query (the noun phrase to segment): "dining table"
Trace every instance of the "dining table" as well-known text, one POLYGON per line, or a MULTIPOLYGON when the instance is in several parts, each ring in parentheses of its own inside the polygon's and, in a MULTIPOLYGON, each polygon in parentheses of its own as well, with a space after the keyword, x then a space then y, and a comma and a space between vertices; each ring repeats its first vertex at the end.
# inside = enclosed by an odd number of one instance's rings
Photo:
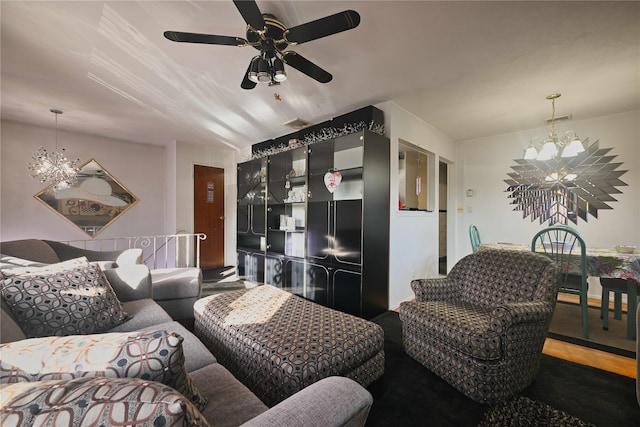
MULTIPOLYGON (((632 253, 619 252, 614 248, 607 248, 585 247, 587 276, 602 278, 617 278, 626 280, 628 305, 627 316, 627 334, 629 339, 635 339, 636 333, 636 315, 637 301, 640 284, 640 254, 637 250, 632 253)), ((496 242, 492 243, 484 243, 479 246, 479 250, 488 249, 502 249, 530 251, 532 246, 528 244, 506 242, 496 242)), ((580 274, 580 264, 579 257, 570 258, 569 265, 569 272, 580 274)), ((544 249, 540 247, 536 252, 544 253, 544 249)))

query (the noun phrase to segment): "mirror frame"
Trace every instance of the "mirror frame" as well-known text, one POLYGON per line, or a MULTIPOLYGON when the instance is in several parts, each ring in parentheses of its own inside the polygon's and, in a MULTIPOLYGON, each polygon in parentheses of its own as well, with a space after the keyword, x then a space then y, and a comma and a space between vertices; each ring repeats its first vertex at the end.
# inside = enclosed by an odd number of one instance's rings
POLYGON ((39 201, 92 238, 96 236, 137 203, 139 199, 118 181, 93 158, 82 165, 79 169, 77 180, 68 188, 55 190, 55 184, 50 185, 34 196, 39 201), (110 194, 93 192, 86 190, 104 190, 109 191, 104 182, 108 184, 111 190, 110 194))

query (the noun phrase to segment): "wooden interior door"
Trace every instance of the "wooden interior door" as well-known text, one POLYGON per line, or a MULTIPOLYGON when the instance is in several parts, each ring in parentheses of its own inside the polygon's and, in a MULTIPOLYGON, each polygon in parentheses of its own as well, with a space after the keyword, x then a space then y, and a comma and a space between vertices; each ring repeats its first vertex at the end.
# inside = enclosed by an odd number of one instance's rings
POLYGON ((207 234, 206 240, 201 241, 200 265, 202 269, 224 267, 224 169, 206 166, 194 165, 194 232, 207 234))

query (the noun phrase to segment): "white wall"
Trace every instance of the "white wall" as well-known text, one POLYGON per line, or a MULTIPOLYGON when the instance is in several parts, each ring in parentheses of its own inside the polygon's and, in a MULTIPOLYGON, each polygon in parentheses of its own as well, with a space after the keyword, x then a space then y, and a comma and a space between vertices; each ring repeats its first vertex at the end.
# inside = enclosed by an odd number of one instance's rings
POLYGON ((194 165, 214 167, 224 169, 225 195, 224 215, 225 231, 224 237, 225 241, 225 265, 236 265, 236 211, 237 189, 237 155, 234 151, 215 149, 200 144, 178 143, 176 153, 176 167, 175 184, 178 189, 173 207, 176 218, 176 229, 190 233, 194 233, 194 201, 193 197, 194 193, 193 180, 194 165))
MULTIPOLYGON (((410 288, 410 281, 415 278, 438 277, 439 242, 439 227, 438 202, 439 198, 438 163, 441 160, 448 163, 455 158, 455 146, 451 139, 393 102, 388 102, 377 106, 385 112, 385 127, 390 138, 390 165, 391 169, 390 186, 390 266, 389 289, 389 308, 394 309, 403 301, 413 299, 414 295, 410 288), (398 210, 398 176, 394 171, 398 171, 398 145, 400 141, 408 142, 433 154, 429 168, 429 191, 434 191, 430 198, 432 212, 411 211, 407 212, 398 210)), ((455 170, 455 164, 450 164, 450 190, 455 180, 451 172, 455 170)), ((450 227, 452 234, 455 228, 450 227)))
MULTIPOLYGON (((193 233, 193 164, 225 168, 225 264, 235 266, 236 226, 236 153, 193 144, 175 143, 165 146, 142 144, 75 133, 58 131, 59 148, 65 148, 69 157, 78 157, 84 162, 93 158, 139 199, 140 201, 97 235, 96 239, 114 237, 173 234, 178 231, 193 233)), ((33 238, 56 240, 70 240, 91 239, 88 235, 71 224, 33 197, 46 186, 31 178, 27 166, 33 153, 42 143, 47 149, 55 147, 55 130, 6 121, 2 121, 0 147, 0 241, 33 238)))
MULTIPOLYGON (((124 141, 74 133, 58 131, 58 147, 66 149, 67 158, 80 158, 82 163, 94 159, 101 165, 118 181, 139 199, 138 203, 121 215, 111 224, 98 234, 97 238, 161 234, 165 232, 166 201, 165 148, 161 146, 137 144, 124 141)), ((40 238, 54 240, 67 240, 88 239, 89 236, 36 199, 33 196, 43 190, 46 186, 30 176, 27 166, 33 154, 41 144, 48 149, 55 149, 55 130, 26 125, 8 121, 1 121, 0 168, 0 241, 30 238, 40 238)))
MULTIPOLYGON (((483 242, 513 242, 530 244, 533 235, 549 223, 531 222, 531 217, 524 218, 521 211, 513 211, 505 193, 507 174, 512 171, 513 159, 521 158, 532 137, 548 135, 549 127, 541 127, 536 129, 459 142, 456 160, 458 175, 455 204, 456 208, 465 212, 457 214, 457 237, 455 243, 455 261, 471 252, 468 231, 469 224, 474 224, 478 227, 483 242), (474 197, 466 197, 466 189, 474 189, 474 197)), ((619 201, 609 203, 613 210, 598 210, 598 219, 588 216, 588 223, 581 220, 575 226, 589 247, 612 247, 618 244, 629 244, 640 245, 640 142, 640 111, 635 111, 595 119, 556 124, 560 135, 571 128, 582 138, 588 137, 591 143, 599 138, 601 148, 613 148, 609 155, 618 155, 615 160, 624 163, 618 169, 627 171, 620 179, 629 185, 618 187, 623 194, 613 196, 619 201)), ((590 280, 590 296, 599 298, 600 290, 597 280, 590 280)))

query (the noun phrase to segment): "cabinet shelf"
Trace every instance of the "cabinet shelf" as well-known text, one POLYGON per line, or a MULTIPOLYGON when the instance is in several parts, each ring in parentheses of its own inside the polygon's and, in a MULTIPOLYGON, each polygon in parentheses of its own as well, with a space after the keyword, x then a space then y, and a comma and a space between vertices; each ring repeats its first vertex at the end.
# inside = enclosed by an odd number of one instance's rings
MULTIPOLYGON (((341 175, 343 180, 353 180, 362 179, 363 169, 362 167, 352 167, 354 168, 340 169, 333 172, 339 172, 341 175)), ((310 177, 315 177, 319 176, 323 177, 327 172, 314 172, 310 173, 310 177)))
POLYGON ((303 227, 298 227, 294 230, 285 230, 277 228, 269 228, 269 231, 272 232, 283 232, 292 233, 303 233, 307 230, 303 227))
POLYGON ((284 178, 270 179, 269 182, 270 185, 277 185, 281 183, 282 183, 283 186, 286 181, 289 181, 291 185, 297 185, 295 186, 304 185, 306 182, 306 176, 297 176, 288 179, 284 178))
POLYGON ((295 206, 303 208, 307 202, 303 201, 294 201, 296 202, 290 201, 280 201, 277 203, 271 203, 269 199, 270 204, 269 211, 270 212, 272 212, 276 207, 295 206))

